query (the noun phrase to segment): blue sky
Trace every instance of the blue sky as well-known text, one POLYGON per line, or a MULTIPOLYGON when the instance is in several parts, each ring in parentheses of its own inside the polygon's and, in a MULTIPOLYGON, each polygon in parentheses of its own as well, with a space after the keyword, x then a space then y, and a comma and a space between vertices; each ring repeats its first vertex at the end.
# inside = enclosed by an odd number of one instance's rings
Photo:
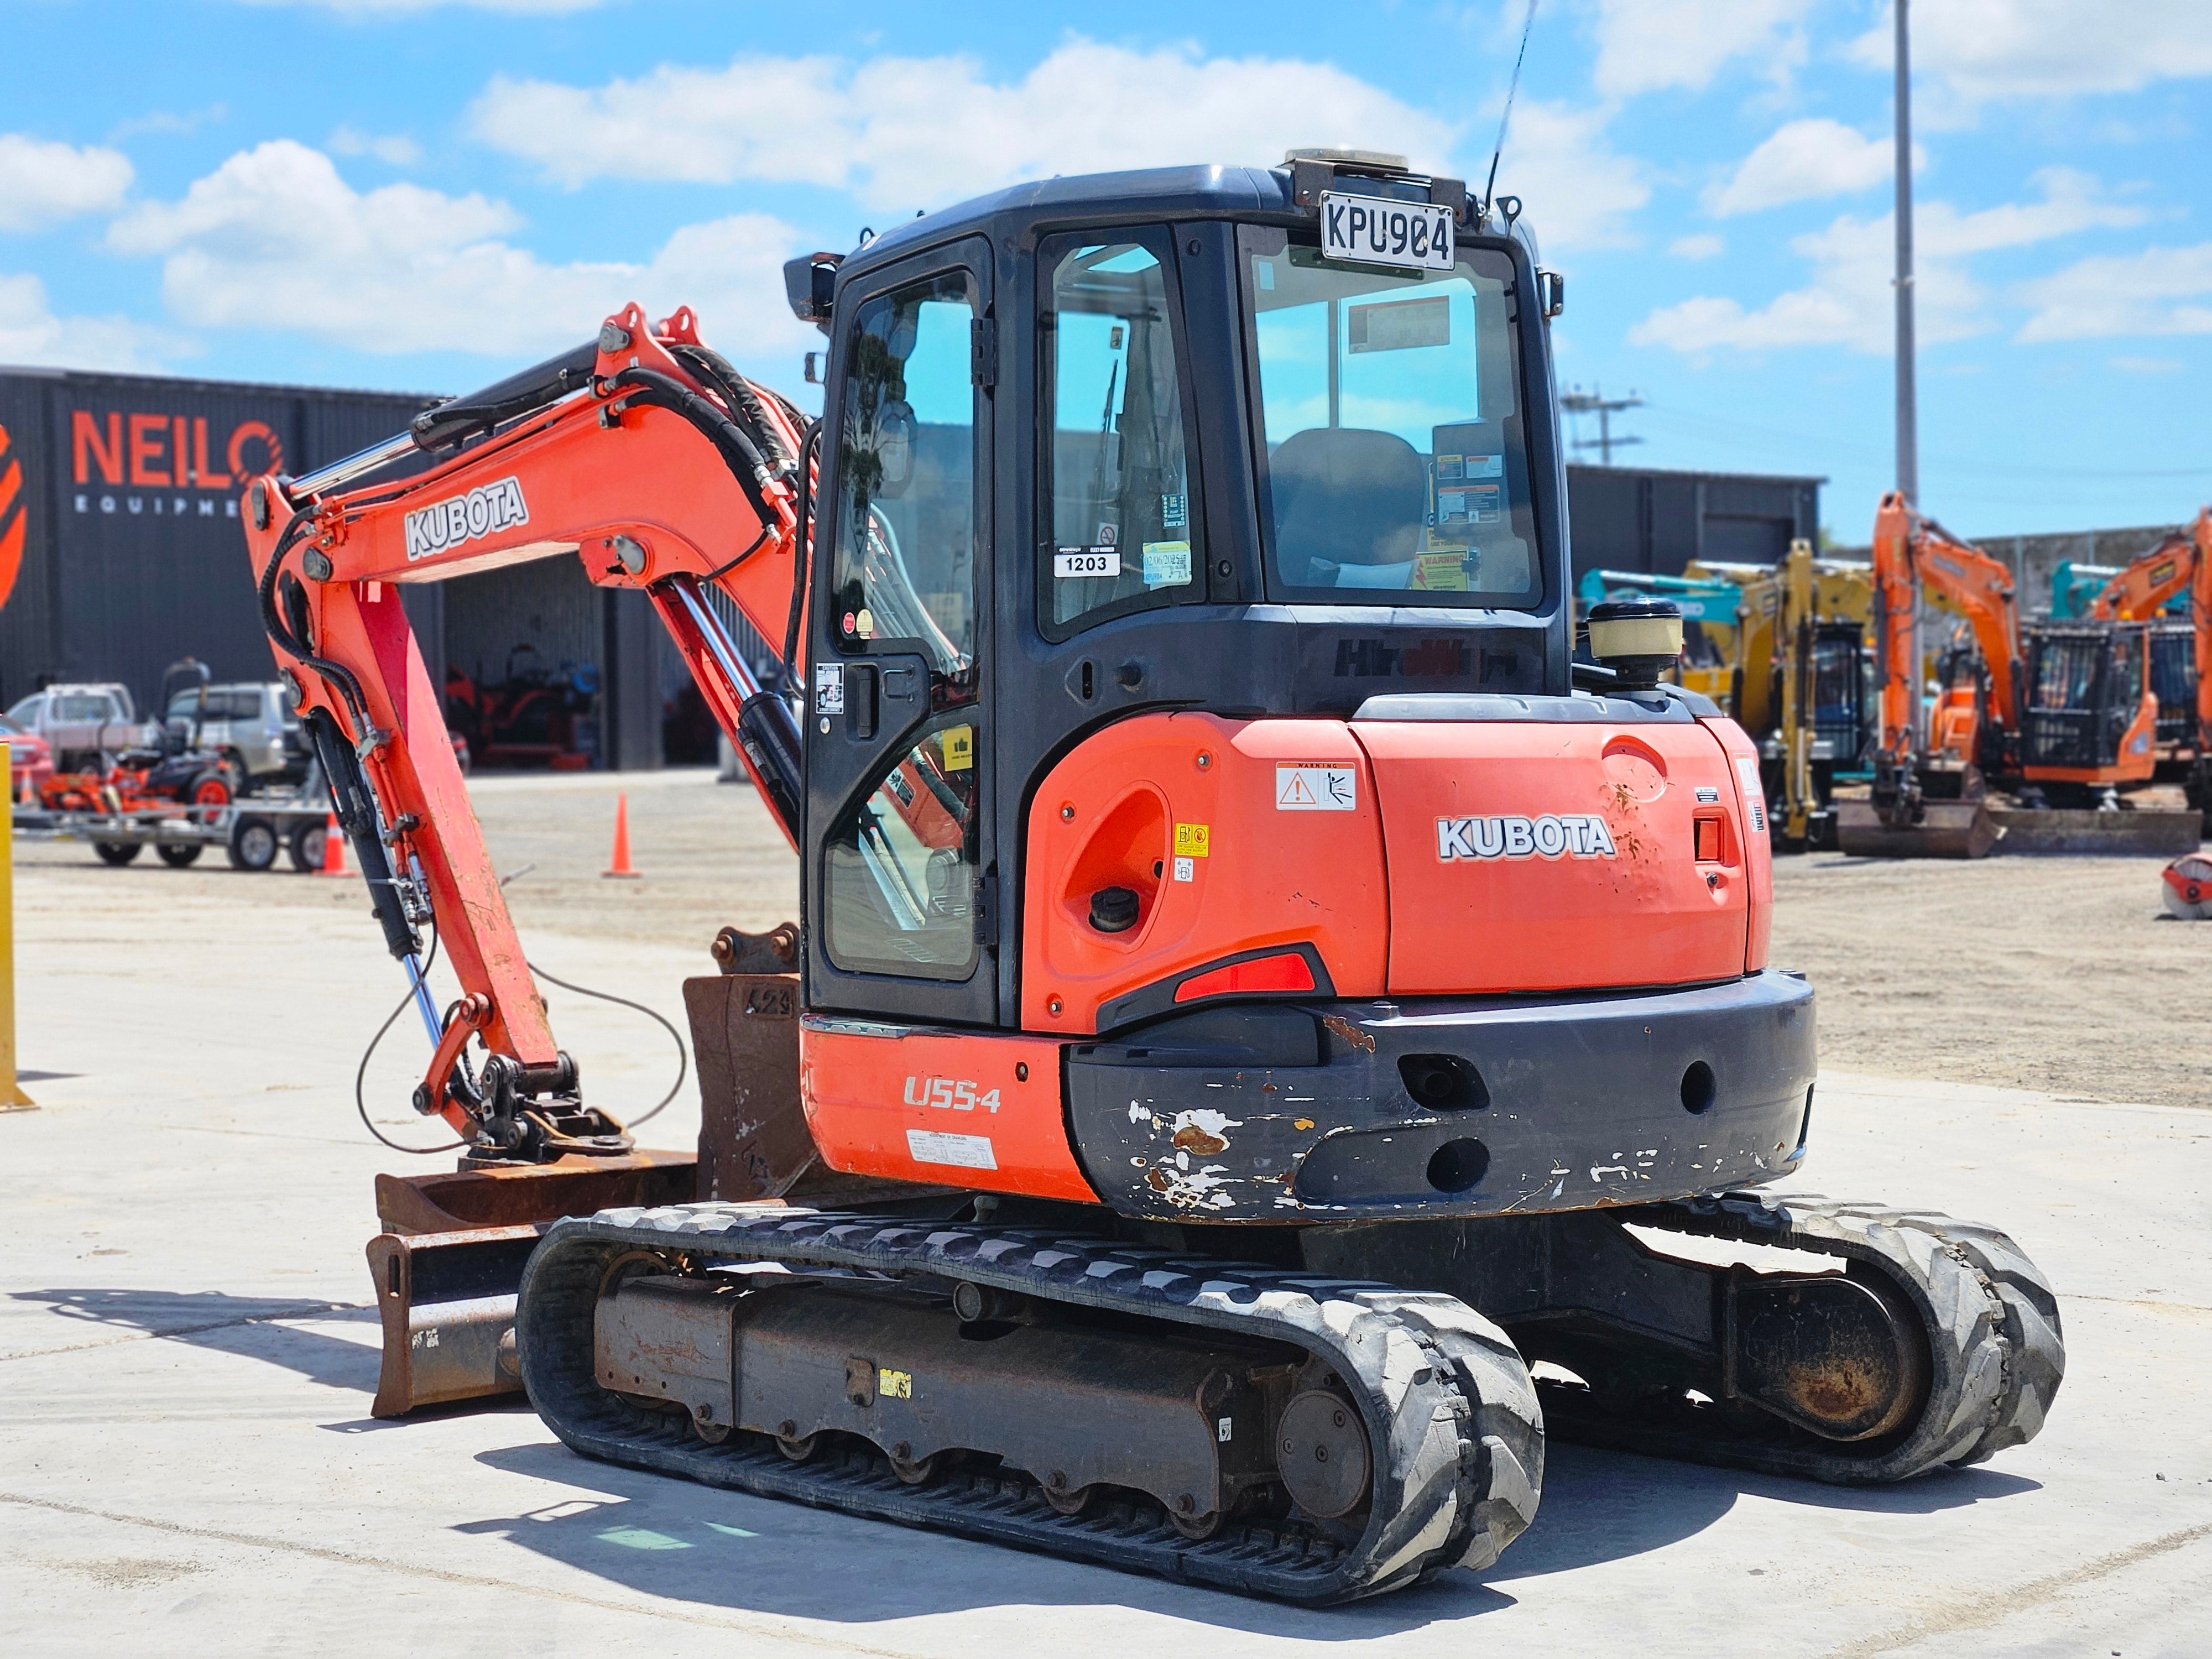
MULTIPOLYGON (((707 334, 750 372, 794 393, 811 336, 782 307, 781 260, 1022 177, 1188 160, 1272 163, 1291 143, 1363 143, 1480 179, 1494 137, 1522 6, 1311 3, 769 7, 628 0, 11 0, 0 89, 0 362, 143 368, 212 377, 459 392, 580 339, 622 301, 696 307, 707 334)), ((1874 0, 1542 0, 1501 173, 1570 284, 1558 337, 1562 380, 1646 399, 1616 428, 1641 438, 1624 464, 1825 475, 1824 517, 1840 542, 1862 542, 1891 470, 1889 13, 1874 0)), ((2212 5, 2196 0, 1920 0, 1915 10, 1923 501, 1967 535, 2179 521, 2212 493, 2203 385, 2212 368, 2212 174, 2203 105, 2212 68, 2212 5)))

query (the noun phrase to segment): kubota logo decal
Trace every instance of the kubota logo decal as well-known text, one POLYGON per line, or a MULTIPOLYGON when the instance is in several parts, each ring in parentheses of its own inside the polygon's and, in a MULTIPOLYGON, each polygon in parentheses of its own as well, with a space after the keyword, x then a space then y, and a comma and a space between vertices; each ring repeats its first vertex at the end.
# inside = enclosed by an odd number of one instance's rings
POLYGON ((404 515, 403 522, 406 556, 410 562, 447 551, 468 542, 529 522, 529 514, 517 477, 508 477, 404 515))
POLYGON ((22 474, 20 461, 13 452, 11 439, 4 428, 0 428, 0 608, 3 608, 11 594, 20 569, 26 533, 27 507, 21 493, 22 474))
POLYGON ((1438 858, 1443 861, 1540 857, 1547 859, 1613 857, 1616 850, 1603 818, 1595 815, 1547 815, 1538 817, 1505 815, 1437 819, 1438 858))

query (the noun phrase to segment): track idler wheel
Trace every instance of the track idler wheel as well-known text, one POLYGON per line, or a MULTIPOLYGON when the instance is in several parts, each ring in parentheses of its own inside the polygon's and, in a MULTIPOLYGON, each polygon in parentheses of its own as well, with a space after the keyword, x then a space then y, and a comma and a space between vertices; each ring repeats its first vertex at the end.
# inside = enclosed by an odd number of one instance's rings
POLYGON ((1842 1273, 1803 1277, 1765 1276, 1738 1268, 1729 1286, 1728 1391, 1827 1440, 1868 1441, 1893 1432, 1917 1417, 1927 1395, 1930 1371, 1926 1338, 1915 1313, 1895 1293, 1842 1273))

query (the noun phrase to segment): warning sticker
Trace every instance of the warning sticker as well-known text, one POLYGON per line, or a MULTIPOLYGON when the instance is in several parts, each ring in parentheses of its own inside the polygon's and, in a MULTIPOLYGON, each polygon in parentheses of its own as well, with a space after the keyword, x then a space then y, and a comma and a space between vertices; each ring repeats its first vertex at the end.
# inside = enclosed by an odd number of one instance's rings
POLYGON ((1177 856, 1173 859, 1173 880, 1181 883, 1190 883, 1194 881, 1195 859, 1190 856, 1177 856))
POLYGON ((972 726, 961 725, 945 728, 940 735, 943 767, 947 772, 970 769, 974 767, 974 734, 972 726))
POLYGON ((1357 807, 1357 769, 1351 765, 1279 764, 1276 769, 1275 805, 1278 811, 1354 811, 1357 807))
POLYGON ((1766 833, 1764 787, 1759 775, 1758 761, 1749 757, 1738 757, 1735 762, 1753 833, 1763 835, 1766 833))
POLYGON ((906 1133, 910 1156, 915 1162, 990 1170, 998 1169, 991 1139, 984 1136, 909 1128, 906 1133))
POLYGON ((910 1372, 879 1366, 878 1378, 878 1394, 879 1397, 908 1399, 912 1397, 912 1379, 910 1372))
POLYGON ((1410 585, 1413 589, 1429 591, 1467 591, 1469 586, 1465 553, 1458 550, 1443 553, 1424 553, 1416 556, 1410 585))
POLYGON ((1174 851, 1176 855, 1195 858, 1209 856, 1210 826, 1206 824, 1177 823, 1175 826, 1174 851))

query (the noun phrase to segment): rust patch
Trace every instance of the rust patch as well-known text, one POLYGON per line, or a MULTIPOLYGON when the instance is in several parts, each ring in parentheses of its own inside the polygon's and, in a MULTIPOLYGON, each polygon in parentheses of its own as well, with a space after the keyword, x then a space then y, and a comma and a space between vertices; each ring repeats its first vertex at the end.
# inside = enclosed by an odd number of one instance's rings
POLYGON ((1180 1150, 1204 1156, 1217 1154, 1225 1150, 1229 1143, 1224 1138, 1209 1133, 1194 1124, 1188 1124, 1178 1129, 1173 1135, 1171 1144, 1180 1150))
POLYGON ((1359 1030, 1341 1016, 1324 1015, 1322 1021, 1324 1027, 1341 1040, 1363 1052, 1372 1054, 1376 1049, 1376 1042, 1372 1036, 1359 1030))
POLYGON ((1157 1165, 1148 1170, 1146 1179, 1148 1186, 1154 1191, 1164 1194, 1167 1193, 1172 1184, 1171 1179, 1164 1170, 1157 1165))

